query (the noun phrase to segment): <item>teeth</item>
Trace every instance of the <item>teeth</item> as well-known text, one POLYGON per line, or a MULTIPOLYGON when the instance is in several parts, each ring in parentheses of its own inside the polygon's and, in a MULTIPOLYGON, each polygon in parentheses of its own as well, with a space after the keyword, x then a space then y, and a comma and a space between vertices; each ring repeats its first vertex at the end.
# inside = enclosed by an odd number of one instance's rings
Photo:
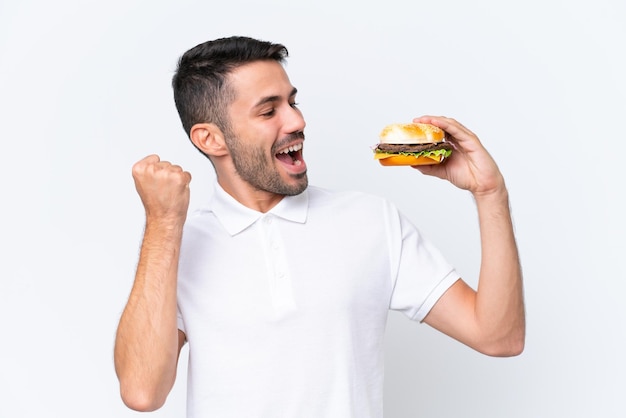
POLYGON ((303 147, 303 145, 301 144, 296 144, 298 145, 291 146, 287 148, 280 151, 279 150, 279 154, 288 154, 289 152, 293 152, 301 150, 303 147))

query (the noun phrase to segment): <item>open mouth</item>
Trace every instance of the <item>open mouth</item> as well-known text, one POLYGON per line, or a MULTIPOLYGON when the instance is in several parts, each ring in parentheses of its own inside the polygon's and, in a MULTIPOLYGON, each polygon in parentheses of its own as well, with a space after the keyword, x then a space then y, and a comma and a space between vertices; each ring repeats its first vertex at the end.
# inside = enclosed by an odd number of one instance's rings
POLYGON ((304 165, 302 154, 303 143, 299 143, 288 147, 281 150, 276 154, 276 158, 284 164, 288 166, 293 166, 293 168, 299 168, 304 165))

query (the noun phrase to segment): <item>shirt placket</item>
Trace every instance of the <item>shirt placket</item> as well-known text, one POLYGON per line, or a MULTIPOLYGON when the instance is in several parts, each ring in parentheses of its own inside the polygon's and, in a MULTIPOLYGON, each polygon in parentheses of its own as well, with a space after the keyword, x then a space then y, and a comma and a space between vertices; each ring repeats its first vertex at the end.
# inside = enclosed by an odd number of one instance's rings
POLYGON ((269 293, 276 317, 282 317, 296 310, 296 306, 293 293, 292 282, 286 255, 285 249, 278 226, 279 219, 271 214, 267 214, 262 218, 260 231, 264 249, 268 275, 268 281, 269 293))

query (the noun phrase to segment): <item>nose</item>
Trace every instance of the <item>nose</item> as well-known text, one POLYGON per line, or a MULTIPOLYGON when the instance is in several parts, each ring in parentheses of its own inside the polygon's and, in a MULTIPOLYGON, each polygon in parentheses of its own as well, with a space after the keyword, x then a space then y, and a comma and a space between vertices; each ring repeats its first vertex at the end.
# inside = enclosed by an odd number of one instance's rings
POLYGON ((285 122, 285 129, 290 133, 299 132, 303 131, 306 125, 302 112, 298 108, 290 106, 289 111, 287 114, 285 122))

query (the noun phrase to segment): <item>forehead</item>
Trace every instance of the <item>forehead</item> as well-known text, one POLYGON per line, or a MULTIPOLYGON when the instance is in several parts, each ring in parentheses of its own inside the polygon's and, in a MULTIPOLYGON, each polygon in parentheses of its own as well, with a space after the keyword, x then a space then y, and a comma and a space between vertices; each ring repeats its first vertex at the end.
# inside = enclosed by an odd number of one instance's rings
POLYGON ((250 104, 255 103, 260 99, 271 96, 289 97, 293 91, 293 87, 281 63, 271 60, 265 61, 257 61, 243 65, 234 70, 229 76, 229 82, 235 93, 235 101, 243 104, 243 102, 250 104))

